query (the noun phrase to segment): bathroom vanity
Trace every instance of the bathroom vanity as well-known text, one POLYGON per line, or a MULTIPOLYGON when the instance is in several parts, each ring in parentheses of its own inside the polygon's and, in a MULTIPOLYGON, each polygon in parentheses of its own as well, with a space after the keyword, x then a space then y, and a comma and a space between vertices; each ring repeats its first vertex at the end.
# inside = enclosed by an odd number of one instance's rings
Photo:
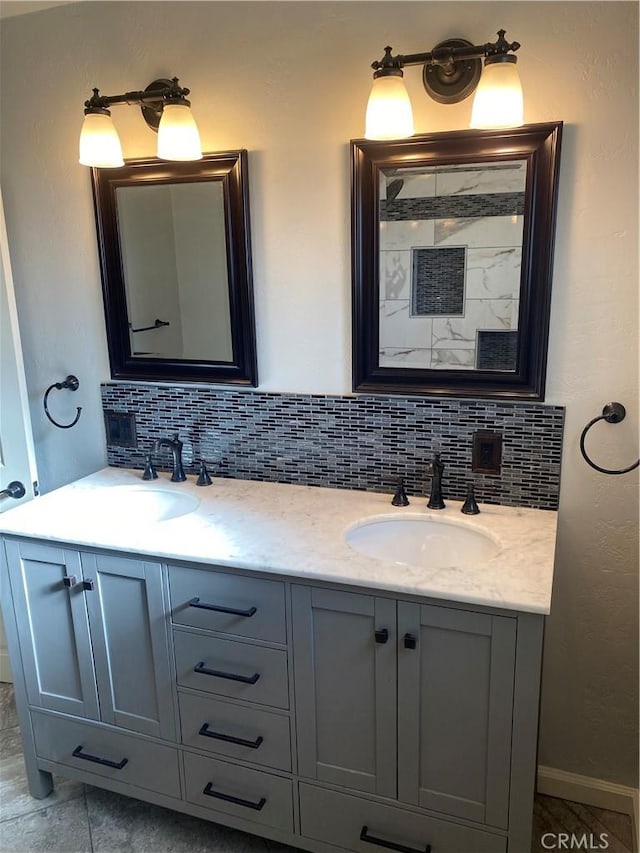
POLYGON ((428 511, 422 498, 396 510, 385 495, 234 480, 217 480, 207 489, 163 479, 144 484, 136 472, 109 468, 1 515, 4 610, 30 789, 37 798, 50 793, 52 772, 312 851, 389 849, 406 853, 522 853, 529 850, 535 773, 540 662, 544 614, 549 611, 556 527, 554 512, 491 506, 475 517, 462 516, 453 500, 443 512, 428 511), (430 567, 427 555, 420 567, 367 556, 350 546, 344 536, 361 524, 388 519, 432 523, 455 540, 458 528, 492 545, 475 563, 466 551, 456 565, 430 567))

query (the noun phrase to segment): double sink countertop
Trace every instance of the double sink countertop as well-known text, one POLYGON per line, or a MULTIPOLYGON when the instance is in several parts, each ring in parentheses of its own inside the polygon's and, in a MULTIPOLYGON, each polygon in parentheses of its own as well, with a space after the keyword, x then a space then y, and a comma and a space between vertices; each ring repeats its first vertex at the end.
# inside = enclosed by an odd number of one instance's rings
POLYGON ((109 467, 3 513, 0 517, 0 533, 94 548, 122 551, 168 560, 176 560, 279 574, 295 578, 366 587, 399 593, 542 614, 550 612, 557 519, 557 512, 480 504, 481 514, 469 517, 460 513, 461 502, 446 500, 446 510, 427 510, 425 497, 411 497, 409 507, 396 508, 391 505, 391 495, 335 489, 231 479, 214 479, 211 486, 197 487, 193 477, 182 483, 171 483, 168 474, 161 474, 156 481, 143 482, 141 472, 109 467), (498 545, 497 554, 470 567, 425 568, 364 556, 345 542, 345 532, 356 523, 383 516, 393 519, 416 515, 446 524, 455 524, 481 531, 498 545), (162 521, 135 512, 128 498, 131 490, 161 490, 191 497, 179 499, 190 512, 162 521))

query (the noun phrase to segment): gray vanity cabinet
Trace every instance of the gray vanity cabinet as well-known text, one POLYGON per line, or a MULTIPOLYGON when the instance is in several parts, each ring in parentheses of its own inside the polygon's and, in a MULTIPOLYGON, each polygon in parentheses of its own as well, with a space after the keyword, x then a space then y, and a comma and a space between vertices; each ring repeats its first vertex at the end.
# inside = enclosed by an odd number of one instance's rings
POLYGON ((410 601, 374 590, 277 575, 263 576, 222 566, 180 565, 110 553, 95 553, 42 542, 5 538, 6 565, 0 549, 4 610, 30 790, 36 798, 48 796, 53 772, 317 853, 333 850, 372 853, 379 847, 405 853, 521 853, 530 848, 543 616, 415 597, 410 601))
POLYGON ((471 611, 398 601, 398 697, 401 719, 398 729, 398 799, 405 803, 500 828, 508 827, 508 811, 516 633, 516 619, 471 611))
POLYGON ((293 586, 293 614, 299 767, 301 777, 392 798, 405 804, 499 828, 507 829, 516 630, 516 619, 449 607, 435 606, 299 586, 293 586))
POLYGON ((300 776, 365 792, 396 798, 396 700, 395 601, 367 595, 294 585, 292 589, 294 665, 295 674, 299 772, 300 776))
POLYGON ((162 568, 159 563, 124 558, 118 555, 82 554, 84 575, 93 578, 94 588, 85 594, 90 624, 102 721, 129 730, 172 741, 176 735, 172 697, 173 683, 170 671, 168 637, 163 598, 162 568))
POLYGON ((5 543, 28 699, 31 706, 104 722, 132 731, 167 739, 175 738, 166 620, 163 607, 161 565, 155 563, 121 557, 81 553, 51 545, 7 540, 5 543))
POLYGON ((99 719, 99 709, 93 657, 90 644, 88 615, 82 588, 82 567, 79 553, 69 549, 37 543, 6 540, 5 547, 13 597, 13 606, 21 643, 21 656, 28 701, 31 706, 67 713, 90 719, 99 719))

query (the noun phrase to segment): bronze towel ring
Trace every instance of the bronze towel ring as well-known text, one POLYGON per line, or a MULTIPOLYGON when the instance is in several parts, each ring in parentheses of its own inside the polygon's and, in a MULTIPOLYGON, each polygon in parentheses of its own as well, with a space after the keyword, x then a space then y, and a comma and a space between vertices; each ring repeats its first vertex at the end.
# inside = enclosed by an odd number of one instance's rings
POLYGON ((586 435, 590 428, 600 420, 604 420, 608 423, 619 423, 626 417, 626 409, 621 403, 613 402, 605 405, 601 415, 591 420, 585 427, 582 432, 580 439, 580 449, 583 457, 590 466, 599 472, 610 475, 618 475, 630 472, 640 465, 640 459, 628 467, 621 469, 606 469, 594 463, 587 454, 584 445, 586 435))
POLYGON ((48 387, 44 395, 44 410, 47 417, 55 426, 61 429, 68 429, 74 426, 78 421, 81 415, 82 407, 77 407, 76 415, 73 421, 68 424, 59 424, 51 415, 48 408, 48 397, 50 393, 54 388, 58 390, 67 389, 71 391, 76 391, 79 386, 79 381, 75 375, 68 375, 64 381, 54 383, 48 387))

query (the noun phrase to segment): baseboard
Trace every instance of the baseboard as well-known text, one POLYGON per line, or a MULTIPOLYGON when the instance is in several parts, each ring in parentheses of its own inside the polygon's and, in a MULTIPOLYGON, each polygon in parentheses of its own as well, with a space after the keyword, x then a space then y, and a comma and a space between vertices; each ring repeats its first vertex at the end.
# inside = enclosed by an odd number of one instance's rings
POLYGON ((630 815, 632 819, 636 852, 640 849, 639 837, 640 823, 639 789, 620 785, 597 779, 563 771, 554 768, 539 766, 537 776, 537 789, 538 793, 630 815))
POLYGON ((13 681, 7 649, 0 649, 0 682, 6 682, 10 683, 13 681))

